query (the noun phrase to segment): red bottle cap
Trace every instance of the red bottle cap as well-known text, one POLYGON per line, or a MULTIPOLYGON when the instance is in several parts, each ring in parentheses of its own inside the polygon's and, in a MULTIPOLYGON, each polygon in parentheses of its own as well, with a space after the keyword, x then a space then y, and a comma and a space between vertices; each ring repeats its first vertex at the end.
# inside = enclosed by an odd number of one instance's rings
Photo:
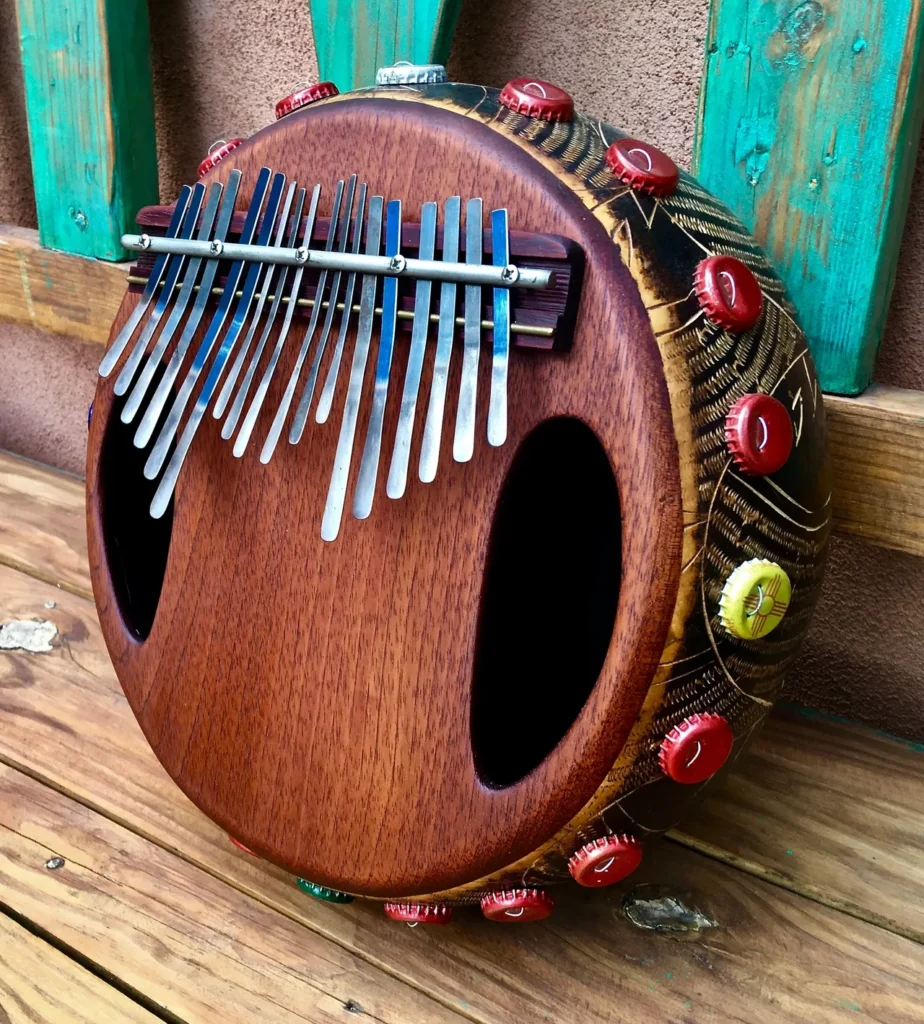
POLYGON ((605 154, 606 162, 617 178, 634 189, 656 196, 669 196, 675 191, 679 181, 679 169, 672 159, 662 151, 650 144, 633 139, 620 139, 609 146, 605 154))
POLYGON ((544 81, 522 77, 514 79, 508 82, 500 92, 499 103, 518 113, 547 121, 571 121, 574 115, 574 103, 572 97, 561 88, 544 81))
POLYGON ((255 853, 234 837, 229 835, 228 837, 231 843, 237 848, 243 852, 250 855, 250 856, 257 857, 255 853))
POLYGON ((737 332, 744 332, 754 326, 759 319, 763 308, 763 296, 758 282, 751 270, 741 261, 727 255, 715 255, 705 259, 698 264, 694 276, 695 288, 698 300, 708 319, 724 329, 737 332))
POLYGON ((547 892, 536 889, 517 889, 492 893, 482 899, 481 906, 484 916, 490 920, 500 922, 525 922, 542 920, 550 915, 554 908, 554 900, 547 892))
POLYGON ((243 144, 244 139, 240 138, 236 138, 228 141, 222 140, 213 144, 209 149, 207 156, 203 159, 198 168, 198 176, 201 177, 216 166, 231 152, 243 144))
POLYGON ((725 423, 725 435, 728 448, 741 472, 752 475, 767 475, 776 473, 786 462, 793 448, 793 427, 789 412, 779 400, 767 394, 747 394, 738 399, 728 412, 725 423))
POLYGON ((338 95, 339 91, 335 84, 329 81, 326 81, 298 87, 290 94, 278 102, 275 107, 275 119, 279 120, 296 110, 323 99, 338 95))
POLYGON ((422 904, 387 902, 384 906, 385 915, 392 920, 404 922, 411 925, 424 924, 430 924, 441 925, 449 923, 452 916, 452 907, 444 904, 422 904))
POLYGON ((660 764, 665 774, 678 783, 693 784, 705 781, 721 768, 731 752, 735 735, 725 717, 709 712, 690 716, 671 730, 662 742, 659 755, 660 764))
POLYGON ((611 835, 589 842, 575 853, 569 861, 569 870, 574 879, 582 886, 591 887, 603 887, 616 883, 631 874, 639 865, 642 859, 642 848, 637 839, 628 835, 611 835))

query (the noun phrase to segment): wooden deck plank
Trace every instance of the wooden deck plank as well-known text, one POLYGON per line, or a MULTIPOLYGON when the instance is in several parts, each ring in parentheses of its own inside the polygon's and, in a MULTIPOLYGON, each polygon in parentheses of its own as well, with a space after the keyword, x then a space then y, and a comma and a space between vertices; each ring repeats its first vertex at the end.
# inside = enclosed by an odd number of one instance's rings
POLYGON ((409 1020, 438 1024, 459 1024, 464 1019, 361 959, 115 823, 13 769, 0 766, 0 902, 183 1020, 201 1022, 270 1021, 274 1024, 363 1020, 404 1024, 409 1020), (65 862, 53 871, 46 865, 56 856, 65 862))
MULTIPOLYGON (((8 653, 0 684, 0 760, 17 766, 226 882, 483 1024, 551 1018, 559 1022, 740 1019, 750 1021, 915 1020, 924 1014, 924 949, 911 941, 798 896, 670 842, 651 845, 634 883, 660 883, 682 893, 718 926, 683 938, 640 931, 625 920, 620 904, 627 887, 603 894, 558 890, 559 907, 548 924, 524 930, 498 928, 469 912, 444 931, 413 931, 393 925, 372 905, 333 907, 302 896, 285 873, 232 850, 225 837, 178 792, 151 754, 119 690, 105 654, 91 605, 75 596, 59 593, 55 609, 44 607, 54 593, 42 583, 3 568, 0 572, 0 619, 39 617, 57 622, 61 644, 48 654, 8 653)), ((872 841, 857 850, 858 901, 879 908, 890 896, 876 874, 877 851, 872 841)), ((820 870, 819 888, 840 884, 821 856, 799 858, 793 869, 820 870)), ((893 917, 914 924, 921 912, 905 890, 896 898, 893 917)), ((801 825, 798 817, 780 825, 795 850, 807 846, 792 837, 801 825)), ((740 829, 761 834, 753 810, 745 805, 740 829)), ((831 786, 831 801, 856 799, 831 786)), ((882 823, 874 816, 865 823, 872 838, 882 823)), ((895 807, 873 807, 871 813, 895 814, 895 807)), ((779 845, 782 833, 771 833, 767 844, 779 845)), ((71 828, 62 833, 74 843, 79 831, 71 828)), ((794 874, 794 889, 807 880, 794 874)), ((94 819, 94 833, 107 826, 94 819)))
POLYGON ((0 565, 7 565, 84 597, 92 598, 87 552, 84 484, 81 480, 0 451, 0 565))
POLYGON ((40 1021, 49 1024, 158 1024, 158 1019, 142 1007, 4 914, 0 913, 0 1020, 7 1024, 35 1024, 40 1021))
MULTIPOLYGON (((499 928, 472 911, 450 928, 419 934, 385 922, 370 905, 334 911, 354 926, 354 943, 362 948, 376 925, 392 936, 391 962, 439 991, 441 981, 431 963, 452 956, 466 991, 464 1006, 476 1020, 510 1022, 545 1018, 563 1022, 597 1021, 742 1019, 754 1022, 914 1020, 924 1007, 924 950, 919 945, 760 882, 676 846, 661 843, 627 898, 634 912, 642 912, 638 897, 680 900, 698 924, 679 938, 634 926, 620 909, 620 894, 565 891, 551 923, 527 929, 499 928), (485 982, 493 989, 506 987, 502 1000, 484 998, 479 990, 485 982)), ((373 984, 381 972, 91 810, 9 768, 0 768, 0 900, 185 1020, 275 1022, 355 1019, 400 1020, 402 1024, 461 1019, 390 978, 373 984), (66 863, 54 872, 43 866, 55 855, 66 863), (396 1016, 395 993, 405 993, 396 1016)))

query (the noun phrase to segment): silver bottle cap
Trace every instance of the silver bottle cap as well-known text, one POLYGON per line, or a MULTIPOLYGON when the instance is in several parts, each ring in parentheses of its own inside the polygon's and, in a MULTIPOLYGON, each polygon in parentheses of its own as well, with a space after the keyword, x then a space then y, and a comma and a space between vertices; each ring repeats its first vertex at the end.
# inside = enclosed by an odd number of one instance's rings
POLYGON ((448 77, 444 66, 439 64, 430 64, 416 65, 405 61, 401 61, 392 66, 380 68, 376 75, 376 85, 416 84, 440 84, 448 81, 448 77))

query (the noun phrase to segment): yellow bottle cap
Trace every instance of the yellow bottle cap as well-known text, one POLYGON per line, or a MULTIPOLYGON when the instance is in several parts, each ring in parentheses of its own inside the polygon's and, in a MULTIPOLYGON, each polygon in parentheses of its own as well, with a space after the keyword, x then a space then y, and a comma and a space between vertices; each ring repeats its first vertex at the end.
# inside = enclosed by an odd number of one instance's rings
POLYGON ((786 613, 790 604, 792 588, 788 575, 779 565, 771 561, 756 558, 740 564, 729 576, 723 588, 719 604, 720 619, 726 630, 734 636, 747 640, 759 639, 770 633, 780 622, 786 613))

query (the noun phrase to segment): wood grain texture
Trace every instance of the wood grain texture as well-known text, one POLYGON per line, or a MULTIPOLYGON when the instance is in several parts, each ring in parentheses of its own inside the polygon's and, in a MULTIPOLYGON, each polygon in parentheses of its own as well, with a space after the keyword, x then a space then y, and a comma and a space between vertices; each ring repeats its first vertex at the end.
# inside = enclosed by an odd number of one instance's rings
POLYGON ((0 564, 10 566, 84 597, 92 597, 88 570, 85 519, 85 490, 82 480, 0 451, 0 564))
POLYGON ((413 64, 446 63, 462 0, 314 0, 309 6, 321 80, 333 80, 342 92, 375 84, 376 69, 407 60, 413 64))
MULTIPOLYGON (((481 195, 486 209, 506 206, 518 230, 562 235, 581 244, 588 262, 572 352, 511 360, 509 440, 502 448, 489 448, 482 432, 471 463, 451 463, 447 428, 440 473, 431 485, 412 484, 401 502, 385 499, 383 470, 373 515, 365 522, 346 518, 336 544, 320 540, 320 519, 334 458, 346 374, 342 374, 332 424, 308 430, 298 447, 282 443, 266 467, 255 451, 291 373, 297 346, 285 348, 249 452, 236 460, 216 421, 207 415, 188 455, 176 495, 169 558, 154 626, 143 645, 132 635, 118 604, 104 532, 102 442, 113 409, 113 376, 98 388, 87 459, 91 575, 108 642, 127 694, 160 760, 199 806, 247 845, 300 875, 351 893, 397 898, 472 884, 536 851, 586 805, 610 771, 636 719, 666 641, 681 567, 682 510, 676 442, 659 350, 637 288, 603 225, 585 215, 585 204, 528 152, 477 121, 437 107, 364 98, 316 105, 264 130, 225 159, 216 174, 238 167, 251 184, 262 165, 273 166, 297 181, 333 183, 345 167, 361 166, 372 193, 401 197, 409 214, 434 197, 481 195), (620 491, 622 566, 615 632, 596 686, 561 742, 535 770, 504 790, 486 786, 477 773, 470 735, 471 686, 484 570, 498 495, 523 437, 553 417, 578 417, 594 430, 612 466, 620 491), (377 159, 365 168, 356 140, 375 136, 377 159)), ((373 380, 369 370, 357 437, 364 437, 373 380)), ((384 437, 394 438, 399 404, 393 399, 386 410, 384 437)), ((461 359, 454 358, 448 393, 456 397, 461 359)), ((487 395, 489 364, 481 359, 480 394, 487 395)), ((331 188, 326 188, 319 213, 330 214, 331 188)), ((114 330, 138 298, 129 294, 114 330)), ((445 422, 456 417, 451 397, 445 422)))
POLYGON ((920 929, 924 882, 915 860, 919 831, 922 752, 858 729, 824 726, 816 743, 813 720, 790 732, 788 721, 773 723, 754 745, 753 766, 742 760, 743 783, 731 777, 729 798, 706 808, 705 857, 667 842, 649 845, 639 881, 665 885, 720 926, 681 936, 641 932, 626 923, 620 904, 630 886, 586 894, 565 886, 555 891, 559 906, 549 922, 520 930, 484 923, 475 911, 457 910, 457 922, 445 930, 411 930, 389 923, 374 905, 333 906, 305 898, 281 870, 235 851, 217 827, 180 794, 149 750, 118 686, 89 603, 65 593, 51 612, 43 604, 54 592, 46 584, 0 569, 0 619, 48 616, 58 624, 61 642, 50 655, 3 654, 0 711, 0 760, 26 772, 375 964, 481 1024, 543 1019, 570 1022, 655 1020, 840 1021, 916 1021, 923 1009, 921 947, 816 903, 841 900, 862 916, 887 917, 899 931, 920 929), (809 901, 752 875, 774 876, 780 856, 790 861, 786 885, 813 898, 809 901), (881 793, 892 777, 902 780, 885 802, 881 793), (766 771, 771 782, 753 794, 766 771), (711 858, 734 859, 739 870, 711 858), (891 845, 910 841, 907 854, 891 845))
POLYGON ((0 227, 0 319, 95 343, 104 342, 126 288, 126 267, 42 248, 37 231, 3 223, 0 227))
POLYGON ((769 719, 763 735, 723 788, 704 802, 696 816, 673 833, 676 839, 779 884, 924 942, 924 749, 860 726, 781 708, 769 719))
POLYGON ((835 527, 879 545, 924 556, 924 393, 873 384, 860 398, 827 397, 826 404, 834 483, 833 506, 835 527))
POLYGON ((127 258, 119 241, 141 206, 156 201, 158 192, 147 0, 79 0, 50 4, 35 0, 16 0, 38 222, 42 243, 51 248, 112 260, 127 258))
POLYGON ((0 1019, 6 1024, 157 1024, 158 1019, 142 1007, 4 914, 0 913, 0 1019))
POLYGON ((9 768, 1 768, 0 779, 0 901, 184 1021, 212 1022, 271 1020, 276 1024, 362 1020, 403 1024, 410 1020, 436 1024, 459 1024, 463 1018, 373 966, 83 806, 9 768), (57 855, 66 862, 56 870, 46 869, 46 862, 57 855))
POLYGON ((921 72, 924 13, 920 0, 886 0, 858 3, 853 0, 771 0, 712 0, 693 163, 695 175, 725 199, 762 242, 787 283, 811 343, 823 390, 850 395, 863 390, 870 381, 894 281, 924 106, 924 77, 921 72))

